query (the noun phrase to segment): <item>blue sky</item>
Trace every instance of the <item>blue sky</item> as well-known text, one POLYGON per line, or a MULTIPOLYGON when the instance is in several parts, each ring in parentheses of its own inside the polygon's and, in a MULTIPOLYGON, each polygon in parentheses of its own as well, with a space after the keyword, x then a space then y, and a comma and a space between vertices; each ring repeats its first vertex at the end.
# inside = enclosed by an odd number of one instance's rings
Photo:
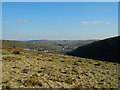
POLYGON ((0 1, 0 39, 2 39, 2 3, 0 1))
POLYGON ((119 0, 2 0, 2 2, 119 2, 119 0))
POLYGON ((64 2, 35 2, 37 3, 29 2, 4 2, 3 5, 3 32, 3 39, 22 40, 44 39, 53 40, 72 40, 91 39, 103 39, 108 37, 115 36, 118 34, 118 3, 116 2, 103 2, 99 3, 91 2, 64 2))

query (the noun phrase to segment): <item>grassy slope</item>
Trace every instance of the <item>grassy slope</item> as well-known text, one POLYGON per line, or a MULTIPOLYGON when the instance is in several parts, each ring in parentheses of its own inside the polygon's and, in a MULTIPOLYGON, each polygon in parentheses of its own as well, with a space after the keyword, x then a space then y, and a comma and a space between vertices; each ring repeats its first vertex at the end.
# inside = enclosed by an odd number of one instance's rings
POLYGON ((50 88, 50 87, 55 88, 63 88, 61 87, 68 88, 90 88, 94 87, 97 88, 101 87, 108 88, 117 88, 118 86, 118 76, 120 79, 120 75, 118 72, 118 65, 120 64, 114 63, 94 60, 76 57, 64 55, 47 53, 38 52, 28 51, 20 49, 18 49, 3 47, 3 54, 2 58, 3 68, 3 78, 2 83, 3 87, 7 88, 11 87, 12 88, 50 88), (19 53, 15 51, 19 51, 21 53, 19 53))
POLYGON ((30 43, 19 41, 3 40, 2 39, 2 44, 6 46, 10 46, 11 47, 16 46, 18 48, 36 48, 37 46, 37 49, 41 49, 39 48, 46 49, 58 49, 62 47, 52 44, 36 44, 30 43))

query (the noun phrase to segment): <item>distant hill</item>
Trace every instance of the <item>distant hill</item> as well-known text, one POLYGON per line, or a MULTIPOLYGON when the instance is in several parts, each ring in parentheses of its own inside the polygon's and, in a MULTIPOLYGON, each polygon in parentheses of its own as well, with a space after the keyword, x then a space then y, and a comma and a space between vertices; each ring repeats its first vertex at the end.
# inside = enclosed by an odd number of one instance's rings
POLYGON ((25 42, 38 42, 47 41, 49 40, 30 40, 28 41, 25 42))
POLYGON ((52 44, 57 45, 62 47, 67 46, 73 48, 74 47, 78 47, 83 45, 88 44, 92 42, 96 41, 98 40, 29 40, 31 41, 26 41, 30 43, 44 44, 52 44))
POLYGON ((7 40, 2 40, 2 45, 13 47, 14 46, 17 48, 25 48, 38 49, 51 49, 56 50, 54 49, 59 49, 62 47, 52 44, 44 44, 40 43, 42 44, 39 44, 35 43, 37 44, 25 42, 21 41, 17 41, 7 40))
POLYGON ((5 40, 2 40, 2 45, 7 46, 13 47, 26 49, 38 51, 49 52, 55 53, 66 54, 66 53, 71 51, 79 47, 80 46, 94 42, 96 40, 32 40, 24 42, 22 41, 5 40))
POLYGON ((116 36, 118 37, 114 37, 98 41, 96 41, 92 43, 82 46, 66 54, 80 57, 89 58, 101 60, 107 61, 116 62, 120 63, 120 56, 117 54, 120 53, 119 49, 120 47, 119 48, 120 44, 120 36, 116 36))

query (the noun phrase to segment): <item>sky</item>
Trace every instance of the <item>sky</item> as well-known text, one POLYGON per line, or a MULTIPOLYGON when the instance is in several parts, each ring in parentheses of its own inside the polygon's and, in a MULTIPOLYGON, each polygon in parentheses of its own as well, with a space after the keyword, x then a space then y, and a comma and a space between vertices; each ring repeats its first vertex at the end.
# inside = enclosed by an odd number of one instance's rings
POLYGON ((0 39, 2 39, 2 3, 0 1, 0 39))
POLYGON ((3 2, 119 2, 119 0, 0 0, 3 2))
POLYGON ((3 18, 2 21, 2 25, 3 31, 2 35, 3 39, 12 40, 37 40, 41 39, 54 40, 74 40, 93 39, 104 39, 110 37, 117 36, 118 34, 118 3, 116 2, 98 2, 100 3, 94 2, 3 2, 2 13, 3 18))

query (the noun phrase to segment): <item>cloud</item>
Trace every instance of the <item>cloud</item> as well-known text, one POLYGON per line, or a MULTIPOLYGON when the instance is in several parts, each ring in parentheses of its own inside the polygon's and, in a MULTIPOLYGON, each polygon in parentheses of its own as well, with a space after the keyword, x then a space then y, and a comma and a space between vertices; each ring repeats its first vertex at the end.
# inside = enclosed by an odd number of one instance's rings
POLYGON ((90 22, 81 22, 81 24, 90 24, 90 22))
POLYGON ((96 21, 92 22, 81 22, 81 24, 95 24, 105 22, 103 21, 96 21))
POLYGON ((20 24, 27 23, 29 21, 25 20, 17 20, 12 23, 14 24, 20 24))
POLYGON ((93 24, 101 23, 105 21, 96 21, 94 22, 90 22, 93 24))

